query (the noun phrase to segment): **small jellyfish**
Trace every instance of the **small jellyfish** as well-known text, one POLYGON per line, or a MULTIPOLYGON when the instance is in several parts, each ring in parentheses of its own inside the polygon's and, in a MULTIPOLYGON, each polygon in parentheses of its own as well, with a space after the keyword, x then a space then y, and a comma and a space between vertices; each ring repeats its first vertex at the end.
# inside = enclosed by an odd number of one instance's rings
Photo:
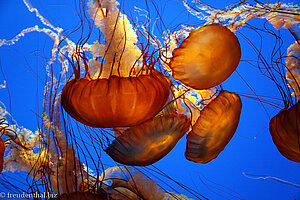
POLYGON ((300 104, 298 101, 295 105, 288 109, 284 109, 279 112, 276 116, 272 118, 269 124, 269 130, 272 136, 273 141, 279 151, 283 156, 292 161, 300 163, 300 104))
POLYGON ((241 55, 241 51, 239 42, 236 36, 227 28, 219 24, 211 24, 193 30, 190 34, 182 43, 179 48, 175 49, 172 53, 173 57, 170 62, 174 78, 195 89, 207 89, 218 85, 225 81, 235 70, 239 63, 241 55))
POLYGON ((150 165, 156 162, 162 158, 166 155, 173 149, 176 144, 188 130, 190 123, 186 115, 162 115, 154 118, 144 123, 137 126, 131 127, 126 130, 111 143, 106 150, 107 154, 111 157, 116 161, 123 164, 137 166, 145 166, 150 165))
POLYGON ((220 92, 219 96, 209 103, 201 112, 199 117, 189 133, 187 137, 187 145, 185 155, 186 158, 191 161, 204 164, 209 162, 216 158, 229 142, 233 136, 237 128, 239 122, 242 105, 241 99, 237 94, 223 90, 220 92))
POLYGON ((86 125, 93 127, 102 128, 123 127, 137 125, 150 119, 156 115, 163 107, 168 99, 170 91, 170 83, 163 75, 153 69, 150 74, 133 77, 124 77, 112 76, 108 78, 104 78, 91 80, 87 78, 73 79, 66 84, 62 92, 61 99, 62 105, 68 114, 78 121, 86 125))
POLYGON ((145 199, 150 200, 154 200, 167 199, 164 198, 166 194, 164 190, 160 188, 160 186, 153 180, 149 176, 145 174, 141 171, 135 168, 131 167, 118 166, 114 166, 107 169, 101 174, 100 179, 103 179, 103 191, 108 192, 106 193, 110 194, 111 199, 133 200, 141 200, 145 199))
POLYGON ((3 162, 5 150, 5 145, 4 141, 0 138, 0 175, 3 169, 3 165, 4 163, 3 162))

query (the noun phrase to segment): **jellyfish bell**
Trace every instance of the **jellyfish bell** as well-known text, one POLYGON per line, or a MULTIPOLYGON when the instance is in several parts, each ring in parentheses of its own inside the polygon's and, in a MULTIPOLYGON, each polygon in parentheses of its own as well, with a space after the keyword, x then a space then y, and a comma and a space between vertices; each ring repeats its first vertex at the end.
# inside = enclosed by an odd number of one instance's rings
POLYGON ((277 115, 272 118, 269 124, 269 130, 271 134, 274 143, 281 154, 288 159, 292 161, 300 163, 300 105, 299 100, 295 105, 288 109, 284 109, 280 111, 277 115))
POLYGON ((63 89, 61 97, 61 103, 68 114, 78 121, 86 125, 99 128, 123 127, 136 125, 146 121, 153 117, 162 109, 169 97, 170 85, 169 81, 160 73, 154 70, 148 75, 142 75, 134 77, 124 77, 112 76, 107 79, 99 79, 91 80, 87 78, 75 79, 68 82, 63 89))
POLYGON ((187 143, 185 155, 186 158, 191 161, 204 164, 209 162, 216 158, 221 152, 229 142, 233 136, 237 128, 239 122, 242 105, 240 97, 237 94, 223 90, 218 96, 205 107, 201 111, 200 115, 196 122, 192 128, 192 131, 188 133, 187 139, 187 143))
POLYGON ((4 160, 3 162, 4 157, 5 149, 5 144, 1 137, 0 138, 0 175, 3 169, 4 160))
POLYGON ((188 118, 184 115, 176 115, 161 115, 154 118, 144 123, 137 126, 133 126, 126 130, 111 143, 106 150, 107 154, 116 161, 123 164, 137 166, 145 166, 150 165, 156 162, 162 158, 170 152, 181 138, 188 130, 190 122, 188 118))
POLYGON ((195 89, 207 89, 219 85, 229 77, 236 69, 239 63, 241 55, 241 51, 239 42, 236 36, 229 29, 219 24, 212 24, 210 25, 206 25, 192 31, 188 37, 183 41, 179 48, 176 49, 172 52, 173 56, 169 64, 172 69, 173 75, 174 78, 195 89))

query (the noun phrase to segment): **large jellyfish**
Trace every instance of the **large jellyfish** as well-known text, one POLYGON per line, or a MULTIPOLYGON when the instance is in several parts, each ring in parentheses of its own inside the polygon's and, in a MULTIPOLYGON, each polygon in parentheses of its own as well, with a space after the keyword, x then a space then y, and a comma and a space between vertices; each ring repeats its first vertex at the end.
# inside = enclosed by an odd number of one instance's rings
POLYGON ((137 77, 122 77, 112 76, 107 79, 96 79, 90 80, 86 78, 72 80, 67 83, 62 92, 62 96, 61 101, 64 108, 73 118, 82 123, 89 126, 101 128, 123 127, 137 125, 150 119, 158 113, 163 107, 168 99, 170 88, 169 84, 165 77, 152 69, 149 75, 141 75, 137 77))
MULTIPOLYGON (((137 1, 91 0, 62 1, 50 4, 46 1, 24 0, 13 3, 6 1, 1 13, 7 19, 0 22, 5 31, 0 35, 1 57, 0 88, 1 101, 7 106, 0 109, 9 129, 0 137, 5 141, 4 166, 0 178, 0 194, 25 193, 29 198, 44 199, 43 193, 49 194, 46 199, 58 197, 62 199, 191 199, 297 199, 300 194, 297 183, 299 179, 299 164, 286 159, 277 151, 267 127, 270 120, 280 110, 294 110, 299 92, 298 60, 300 56, 289 53, 290 49, 297 49, 299 45, 293 41, 298 32, 293 29, 299 25, 299 6, 291 4, 242 1, 229 6, 224 2, 210 6, 200 1, 137 1), (213 127, 217 127, 216 136, 205 149, 214 155, 208 157, 209 163, 201 164, 187 161, 183 155, 191 136, 185 137, 186 132, 194 133, 199 122, 208 121, 213 127), (241 97, 243 108, 239 115, 240 102, 237 96, 233 111, 234 120, 226 119, 230 127, 218 127, 222 118, 206 118, 205 114, 225 91, 232 91, 241 97), (217 40, 206 40, 201 34, 214 36, 217 40), (127 167, 122 165, 150 165, 146 167, 127 167), (197 79, 201 73, 210 72, 205 78, 197 79), (220 78, 217 74, 216 66, 222 71, 220 78), (193 56, 204 52, 201 58, 193 56), (218 55, 212 61, 209 55, 218 55), (202 43, 212 44, 212 49, 202 43), (216 151, 215 143, 220 142, 216 151)), ((202 151, 197 148, 197 155, 204 155, 202 151)))
POLYGON ((239 63, 241 55, 241 51, 239 42, 236 36, 227 28, 219 24, 209 24, 211 25, 202 26, 192 31, 189 35, 182 43, 179 48, 176 49, 172 52, 173 56, 170 63, 174 78, 195 89, 207 89, 219 85, 231 75, 237 67, 239 63))
POLYGON ((64 108, 73 118, 82 123, 89 126, 101 128, 126 127, 136 125, 146 121, 155 116, 164 106, 169 96, 170 86, 168 80, 154 68, 156 60, 151 59, 152 55, 147 56, 149 50, 145 49, 142 51, 136 46, 137 40, 136 36, 126 16, 119 13, 119 10, 116 5, 107 1, 89 1, 89 14, 99 28, 103 33, 105 44, 96 44, 92 46, 93 50, 93 58, 86 62, 84 57, 82 63, 79 61, 84 54, 84 50, 79 49, 73 56, 75 61, 72 65, 74 70, 75 78, 67 83, 62 91, 61 102, 64 108), (80 79, 82 67, 84 70, 84 77, 80 79), (94 74, 92 74, 92 67, 96 68, 94 74), (84 65, 77 68, 76 65, 84 65), (107 13, 103 16, 104 11, 107 13), (97 60, 100 56, 102 58, 97 60))

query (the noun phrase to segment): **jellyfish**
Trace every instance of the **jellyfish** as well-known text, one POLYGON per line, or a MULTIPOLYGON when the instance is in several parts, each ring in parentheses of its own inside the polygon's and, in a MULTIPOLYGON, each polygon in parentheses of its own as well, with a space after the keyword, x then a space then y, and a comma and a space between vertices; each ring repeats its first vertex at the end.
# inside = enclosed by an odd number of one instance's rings
POLYGON ((165 77, 158 72, 153 72, 148 75, 141 75, 137 77, 122 77, 112 76, 107 79, 98 79, 90 80, 86 78, 72 80, 67 83, 62 92, 61 103, 65 110, 76 120, 86 125, 99 128, 123 127, 137 125, 150 119, 156 115, 163 107, 168 99, 170 87, 169 83, 165 77))
POLYGON ((299 35, 293 32, 292 27, 288 26, 289 30, 293 33, 297 41, 288 48, 288 54, 286 58, 286 66, 287 70, 286 75, 286 85, 293 89, 291 94, 288 89, 283 91, 282 92, 285 105, 285 108, 280 111, 277 115, 272 118, 269 124, 269 130, 271 134, 274 143, 281 154, 288 159, 300 163, 300 149, 299 114, 299 101, 300 97, 299 92, 299 85, 300 81, 299 77, 299 64, 300 46, 299 35), (298 103, 293 103, 293 95, 296 99, 298 103))
MULTIPOLYGON (((100 128, 126 127, 136 125, 146 121, 155 116, 164 106, 169 96, 170 84, 168 80, 161 73, 154 69, 155 62, 153 62, 151 56, 147 57, 147 52, 142 53, 135 44, 137 39, 131 25, 126 17, 119 16, 119 12, 115 5, 106 2, 90 1, 89 6, 90 6, 89 15, 94 19, 96 24, 103 33, 105 40, 105 45, 96 44, 92 47, 93 57, 89 62, 77 63, 84 65, 84 77, 80 78, 80 70, 72 64, 75 75, 74 79, 67 82, 62 91, 61 98, 61 103, 66 112, 76 120, 88 126, 100 128), (93 66, 97 70, 95 75, 91 76, 93 66), (102 62, 99 61, 97 56, 102 56, 102 62), (106 15, 101 14, 104 10, 105 8, 106 15)), ((78 54, 74 54, 75 60, 78 54)))
POLYGON ((182 43, 179 48, 176 49, 172 52, 173 56, 170 62, 170 66, 172 69, 173 76, 174 78, 195 89, 207 89, 218 85, 225 81, 235 70, 239 63, 241 55, 241 51, 239 42, 236 36, 228 29, 226 27, 219 24, 212 24, 210 25, 203 26, 192 31, 189 35, 182 43))
POLYGON ((103 190, 111 195, 111 199, 121 199, 128 200, 135 199, 139 200, 146 199, 156 200, 160 199, 169 200, 182 199, 189 200, 193 200, 192 198, 188 198, 186 195, 179 194, 168 191, 163 190, 155 181, 151 179, 144 173, 140 170, 132 167, 119 166, 115 166, 107 169, 100 175, 103 177, 103 184, 104 182, 103 190))
POLYGON ((103 179, 104 187, 103 185, 103 190, 111 194, 112 199, 122 199, 126 200, 133 199, 164 199, 164 192, 159 186, 156 182, 146 177, 145 174, 138 170, 131 167, 122 167, 114 166, 116 167, 111 167, 105 170, 101 175, 103 179))
POLYGON ((269 124, 269 130, 272 136, 273 141, 279 151, 283 156, 292 161, 300 163, 300 111, 300 104, 298 101, 295 105, 288 109, 284 109, 280 111, 277 115, 272 118, 269 124))
POLYGON ((142 124, 135 126, 129 128, 123 132, 111 143, 105 151, 106 151, 108 155, 118 162, 126 165, 143 166, 151 165, 159 160, 169 153, 173 149, 176 144, 183 136, 189 128, 189 119, 184 115, 161 115, 150 120, 142 124))
POLYGON ((0 140, 0 175, 3 169, 3 161, 5 150, 5 144, 3 140, 2 139, 1 137, 0 140))
POLYGON ((198 119, 193 127, 191 132, 187 135, 187 143, 185 155, 186 158, 191 161, 204 164, 209 162, 216 158, 224 149, 229 142, 233 136, 238 126, 242 105, 240 98, 237 94, 223 90, 222 90, 219 95, 202 110, 198 119))

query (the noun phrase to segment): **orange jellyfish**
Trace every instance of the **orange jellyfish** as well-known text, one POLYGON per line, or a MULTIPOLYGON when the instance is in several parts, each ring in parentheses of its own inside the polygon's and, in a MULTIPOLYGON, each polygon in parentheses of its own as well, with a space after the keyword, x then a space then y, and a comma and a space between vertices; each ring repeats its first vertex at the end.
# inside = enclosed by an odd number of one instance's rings
POLYGON ((5 145, 4 141, 0 138, 0 175, 3 169, 3 162, 5 150, 5 145))
POLYGON ((99 38, 103 37, 104 41, 93 41, 94 44, 87 47, 81 44, 73 47, 72 58, 68 58, 72 65, 76 78, 68 82, 62 90, 61 99, 61 104, 68 114, 76 120, 84 124, 92 127, 103 128, 124 127, 133 126, 144 122, 155 116, 164 106, 169 96, 170 86, 170 81, 154 68, 159 59, 155 58, 156 53, 152 51, 149 45, 140 45, 137 33, 126 16, 120 13, 116 3, 104 3, 101 1, 90 1, 88 13, 94 21, 95 26, 99 28, 99 38), (87 50, 93 55, 87 55, 87 50), (84 73, 79 69, 84 68, 84 73), (80 77, 84 74, 83 78, 80 77))
POLYGON ((219 96, 209 103, 201 112, 199 117, 193 127, 191 132, 187 135, 187 145, 185 155, 186 158, 191 161, 204 164, 209 162, 216 158, 229 142, 233 136, 237 128, 239 122, 242 105, 240 98, 237 94, 233 93, 224 90, 220 92, 219 96))
POLYGON ((190 123, 188 119, 185 115, 176 115, 164 115, 158 116, 144 123, 137 126, 133 126, 126 130, 111 143, 106 150, 107 154, 116 161, 123 164, 137 166, 145 166, 150 165, 156 162, 162 158, 170 152, 174 147, 177 143, 188 130, 190 123))
POLYGON ((279 151, 283 156, 292 161, 300 163, 300 105, 298 101, 296 104, 289 109, 284 109, 277 114, 276 116, 272 118, 269 124, 269 130, 272 136, 273 141, 279 151))
POLYGON ((106 79, 105 78, 92 80, 86 78, 74 79, 68 82, 63 89, 61 97, 61 102, 66 112, 76 120, 88 126, 100 128, 123 127, 137 125, 150 119, 156 115, 164 106, 169 96, 170 87, 170 83, 163 75, 153 69, 149 75, 142 75, 135 77, 124 77, 112 76, 106 79))
POLYGON ((172 52, 173 56, 170 63, 174 78, 195 89, 207 89, 219 85, 231 75, 237 67, 239 63, 241 55, 241 51, 239 42, 236 36, 227 28, 219 24, 211 24, 199 28, 192 31, 188 37, 183 41, 179 48, 176 49, 172 52))

